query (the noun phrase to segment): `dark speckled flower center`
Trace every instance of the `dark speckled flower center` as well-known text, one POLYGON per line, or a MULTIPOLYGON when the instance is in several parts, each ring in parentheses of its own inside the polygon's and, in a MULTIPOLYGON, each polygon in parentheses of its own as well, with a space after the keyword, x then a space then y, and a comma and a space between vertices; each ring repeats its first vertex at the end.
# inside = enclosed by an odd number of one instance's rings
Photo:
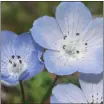
POLYGON ((83 58, 85 54, 87 51, 87 47, 86 47, 88 43, 81 43, 80 41, 76 40, 72 41, 70 41, 63 45, 62 46, 63 51, 71 58, 76 59, 83 58))
POLYGON ((16 56, 12 55, 8 62, 7 69, 9 70, 7 70, 9 75, 16 77, 17 77, 21 74, 26 70, 26 62, 24 62, 24 60, 20 57, 22 56, 16 56))

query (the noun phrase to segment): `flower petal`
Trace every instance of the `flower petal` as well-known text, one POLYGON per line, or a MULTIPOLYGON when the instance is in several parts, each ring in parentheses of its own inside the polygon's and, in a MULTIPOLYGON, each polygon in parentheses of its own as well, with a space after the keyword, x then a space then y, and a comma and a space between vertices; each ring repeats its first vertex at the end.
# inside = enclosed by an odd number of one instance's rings
POLYGON ((1 42, 2 42, 1 47, 1 75, 4 77, 8 77, 7 68, 7 62, 8 62, 10 57, 14 54, 15 50, 13 44, 14 46, 15 39, 17 38, 17 34, 16 34, 13 32, 5 30, 4 30, 2 31, 1 32, 2 39, 1 42))
POLYGON ((25 71, 19 76, 18 80, 23 80, 28 79, 29 75, 29 73, 27 69, 26 71, 25 71))
POLYGON ((82 60, 78 62, 79 63, 75 65, 77 66, 78 64, 79 70, 77 71, 81 72, 86 73, 96 73, 94 74, 101 73, 103 70, 103 56, 102 58, 103 54, 103 49, 101 48, 97 48, 99 49, 94 50, 90 53, 85 56, 82 60))
POLYGON ((57 40, 59 40, 63 38, 62 34, 58 25, 55 19, 51 17, 45 16, 42 17, 34 21, 33 26, 30 31, 31 31, 31 33, 34 39, 37 43, 43 47, 48 49, 57 50, 57 40))
POLYGON ((7 63, 5 63, 1 61, 1 66, 0 64, 1 70, 1 76, 8 77, 7 68, 7 63))
POLYGON ((91 14, 89 10, 83 3, 79 2, 63 2, 59 4, 56 10, 56 20, 57 20, 62 31, 65 37, 66 36, 70 36, 68 37, 76 36, 76 33, 81 33, 92 19, 92 18, 91 14))
POLYGON ((102 58, 103 53, 102 48, 100 48, 98 49, 93 51, 92 53, 85 55, 86 56, 76 60, 70 58, 69 56, 64 56, 66 55, 61 54, 61 52, 57 52, 48 50, 44 53, 44 59, 45 65, 48 71, 52 73, 54 73, 58 75, 66 75, 71 74, 77 71, 79 72, 88 73, 101 73, 103 69, 103 56, 102 58))
MULTIPOLYGON (((83 80, 81 77, 79 81, 80 82, 80 84, 83 91, 87 100, 88 100, 89 103, 100 103, 103 102, 103 80, 100 80, 99 82, 96 82, 96 83, 95 82, 88 82, 83 80)), ((94 75, 89 78, 93 78, 94 77, 94 75)), ((95 76, 95 78, 97 77, 95 76)), ((87 77, 88 79, 89 77, 87 77)), ((84 76, 85 77, 85 76, 84 76)), ((85 78, 84 79, 85 79, 85 78)))
POLYGON ((89 73, 89 74, 84 73, 80 73, 80 79, 87 82, 92 83, 93 82, 94 83, 98 83, 102 80, 103 76, 103 72, 99 73, 101 74, 93 74, 89 73))
POLYGON ((64 55, 60 54, 60 52, 53 51, 47 50, 44 54, 44 62, 46 67, 49 72, 54 73, 58 75, 68 75, 73 73, 77 71, 78 69, 79 68, 75 67, 75 65, 72 60, 70 61, 68 57, 64 57, 64 55))
POLYGON ((9 45, 9 43, 12 44, 13 40, 15 40, 17 36, 17 34, 11 31, 6 30, 2 30, 4 31, 1 31, 2 39, 2 45, 7 44, 9 45))
POLYGON ((1 79, 1 83, 3 83, 5 85, 9 86, 13 86, 19 83, 18 80, 12 77, 3 77, 2 75, 1 79))
POLYGON ((60 84, 58 85, 57 85, 53 88, 52 93, 55 97, 56 99, 57 97, 58 101, 60 101, 62 103, 87 103, 87 102, 86 98, 85 98, 83 93, 80 88, 79 88, 76 86, 72 84, 60 84))
POLYGON ((50 99, 50 104, 61 103, 59 100, 58 102, 58 100, 55 96, 51 96, 50 99))
POLYGON ((28 59, 28 55, 29 55, 33 52, 31 51, 35 51, 35 48, 33 39, 31 35, 27 32, 25 33, 23 33, 19 35, 16 39, 15 44, 15 48, 16 52, 15 50, 16 55, 19 55, 26 59, 27 57, 28 59))
POLYGON ((1 60, 5 61, 10 57, 12 57, 10 56, 14 54, 14 49, 13 45, 15 40, 17 36, 18 35, 13 32, 5 30, 4 30, 2 31, 1 32, 2 38, 1 42, 2 40, 1 53, 1 60))
POLYGON ((40 72, 44 69, 44 65, 38 58, 38 52, 34 51, 35 52, 31 52, 33 53, 29 56, 27 62, 26 60, 27 66, 27 70, 22 76, 21 74, 20 80, 25 80, 30 78, 34 76, 40 72))
POLYGON ((38 51, 38 57, 40 61, 42 61, 41 58, 43 54, 44 50, 45 49, 40 46, 34 41, 36 51, 38 51))
POLYGON ((103 18, 97 18, 93 20, 92 20, 87 27, 83 33, 84 38, 83 36, 84 40, 85 41, 87 42, 87 48, 90 50, 92 50, 96 48, 103 47, 103 18))

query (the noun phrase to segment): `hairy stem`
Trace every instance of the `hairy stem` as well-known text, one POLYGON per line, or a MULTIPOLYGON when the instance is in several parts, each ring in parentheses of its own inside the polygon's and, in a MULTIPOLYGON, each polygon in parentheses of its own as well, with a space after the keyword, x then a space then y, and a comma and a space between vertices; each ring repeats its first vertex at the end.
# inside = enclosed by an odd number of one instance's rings
POLYGON ((21 90, 22 102, 24 104, 25 104, 25 95, 23 85, 23 83, 21 79, 19 82, 21 90))

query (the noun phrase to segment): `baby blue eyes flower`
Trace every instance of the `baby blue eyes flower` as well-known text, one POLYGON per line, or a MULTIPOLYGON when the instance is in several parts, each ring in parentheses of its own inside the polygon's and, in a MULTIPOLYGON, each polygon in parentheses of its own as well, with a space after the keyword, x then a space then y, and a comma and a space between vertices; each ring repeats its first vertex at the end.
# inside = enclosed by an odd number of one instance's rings
MULTIPOLYGON (((96 82, 90 82, 80 79, 79 80, 81 88, 81 89, 75 85, 71 84, 72 83, 66 84, 59 84, 54 87, 52 91, 52 95, 53 94, 50 99, 50 103, 52 104, 56 103, 67 104, 65 103, 72 104, 103 104, 103 79, 102 79, 95 83, 96 82)), ((91 78, 93 78, 92 75, 91 78)))
POLYGON ((66 75, 71 74, 77 71, 79 72, 88 73, 98 73, 102 72, 103 62, 103 57, 102 59, 103 53, 102 49, 103 45, 103 18, 99 18, 93 19, 89 10, 83 3, 79 2, 63 2, 59 4, 60 5, 56 8, 56 12, 55 14, 56 18, 51 17, 47 16, 44 16, 34 21, 33 26, 30 31, 34 39, 38 44, 47 49, 45 53, 44 54, 44 59, 45 65, 48 71, 52 73, 56 73, 58 75, 66 75))
POLYGON ((1 54, 1 81, 5 84, 9 85, 13 85, 18 84, 19 80, 25 80, 30 78, 39 73, 44 67, 43 63, 40 59, 41 56, 43 51, 43 47, 42 49, 38 44, 34 42, 30 34, 31 33, 23 33, 18 36, 13 32, 7 31, 5 30, 1 32, 2 37, 1 54))

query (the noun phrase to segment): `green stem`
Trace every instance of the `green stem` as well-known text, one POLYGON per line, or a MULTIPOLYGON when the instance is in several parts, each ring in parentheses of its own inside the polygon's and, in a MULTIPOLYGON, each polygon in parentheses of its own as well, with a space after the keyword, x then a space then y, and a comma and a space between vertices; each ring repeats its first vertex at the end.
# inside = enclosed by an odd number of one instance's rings
POLYGON ((54 86, 58 78, 57 74, 52 84, 43 98, 43 99, 41 104, 43 104, 46 99, 46 98, 54 86))
POLYGON ((21 90, 22 99, 22 103, 25 104, 25 95, 23 85, 23 83, 21 79, 19 82, 21 90))

